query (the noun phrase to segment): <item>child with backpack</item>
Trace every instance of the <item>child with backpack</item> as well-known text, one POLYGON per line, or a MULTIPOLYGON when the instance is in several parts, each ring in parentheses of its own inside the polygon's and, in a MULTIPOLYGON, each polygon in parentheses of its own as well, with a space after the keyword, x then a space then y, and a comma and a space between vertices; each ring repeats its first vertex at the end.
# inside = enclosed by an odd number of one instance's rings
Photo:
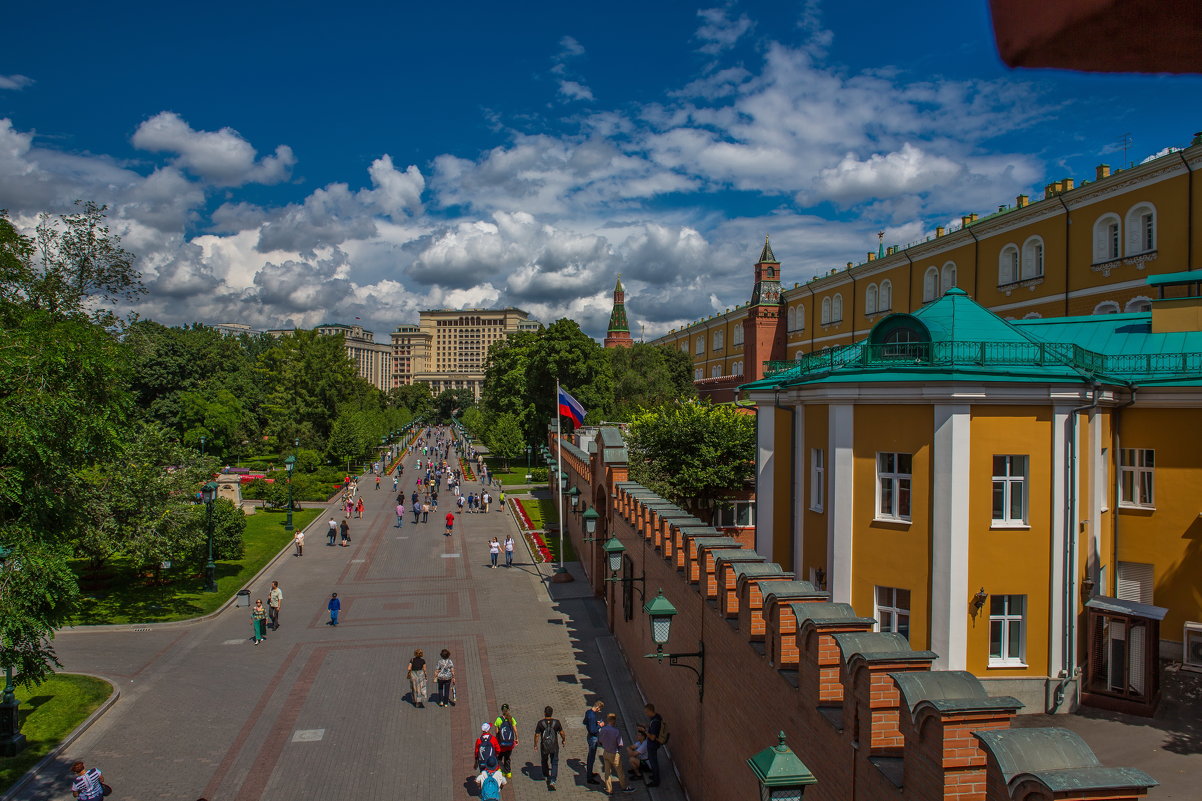
POLYGON ((509 704, 502 704, 499 715, 493 725, 497 732, 496 736, 499 747, 501 768, 506 778, 512 778, 511 761, 512 753, 518 743, 517 726, 516 719, 511 715, 509 704))
POLYGON ((474 759, 478 769, 483 769, 491 758, 494 765, 499 754, 499 745, 495 736, 491 734, 491 726, 488 722, 481 724, 481 735, 477 738, 474 748, 474 759))
POLYGON ((506 784, 506 778, 498 768, 496 757, 490 757, 486 762, 482 771, 475 779, 481 790, 480 801, 501 801, 501 787, 506 784))

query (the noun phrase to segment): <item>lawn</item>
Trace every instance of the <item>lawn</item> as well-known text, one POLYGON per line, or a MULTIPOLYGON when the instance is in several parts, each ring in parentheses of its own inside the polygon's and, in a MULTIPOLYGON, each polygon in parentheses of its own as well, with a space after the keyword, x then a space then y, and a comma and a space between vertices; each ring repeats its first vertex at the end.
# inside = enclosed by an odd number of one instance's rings
POLYGON ((21 728, 27 739, 27 747, 15 757, 0 757, 0 792, 4 791, 20 778, 93 712, 113 692, 109 682, 87 676, 68 674, 57 674, 31 690, 21 687, 17 688, 16 695, 20 705, 21 728))
POLYGON ((504 463, 501 459, 486 458, 486 463, 489 467, 490 475, 495 479, 499 479, 504 487, 532 484, 526 478, 530 471, 526 468, 524 458, 510 463, 511 469, 509 473, 504 470, 504 463))
MULTIPOLYGON (((162 585, 151 585, 136 576, 132 566, 123 559, 112 560, 109 589, 84 594, 72 623, 76 625, 119 624, 176 621, 205 615, 219 608, 291 540, 291 534, 284 529, 285 515, 283 511, 259 511, 248 517, 244 540, 244 556, 238 560, 220 560, 216 562, 217 593, 207 593, 202 590, 203 578, 194 571, 162 585)), ((304 509, 293 513, 294 526, 302 529, 324 510, 304 509)), ((77 571, 84 569, 83 561, 73 564, 77 571)))
MULTIPOLYGON (((520 500, 535 529, 545 530, 548 523, 555 524, 559 520, 555 499, 522 498, 520 500)), ((558 561, 558 553, 559 541, 558 530, 544 536, 545 541, 553 556, 553 561, 558 561)), ((575 561, 577 557, 574 553, 570 539, 565 536, 564 541, 565 550, 564 561, 575 561)))

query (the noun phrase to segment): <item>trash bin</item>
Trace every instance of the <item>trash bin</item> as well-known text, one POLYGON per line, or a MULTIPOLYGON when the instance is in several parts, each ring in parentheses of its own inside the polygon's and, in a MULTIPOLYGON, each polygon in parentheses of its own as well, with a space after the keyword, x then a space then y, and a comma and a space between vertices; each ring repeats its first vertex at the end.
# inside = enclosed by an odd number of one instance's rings
POLYGON ((236 606, 243 607, 250 607, 250 591, 245 589, 238 591, 236 595, 236 606))

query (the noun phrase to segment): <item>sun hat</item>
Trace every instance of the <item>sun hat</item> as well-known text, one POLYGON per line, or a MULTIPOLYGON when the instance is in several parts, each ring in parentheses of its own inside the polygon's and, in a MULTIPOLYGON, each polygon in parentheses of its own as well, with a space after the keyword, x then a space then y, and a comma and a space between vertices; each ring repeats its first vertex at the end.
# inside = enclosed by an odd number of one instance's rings
POLYGON ((483 732, 489 732, 491 727, 490 724, 486 722, 481 725, 481 731, 483 732))

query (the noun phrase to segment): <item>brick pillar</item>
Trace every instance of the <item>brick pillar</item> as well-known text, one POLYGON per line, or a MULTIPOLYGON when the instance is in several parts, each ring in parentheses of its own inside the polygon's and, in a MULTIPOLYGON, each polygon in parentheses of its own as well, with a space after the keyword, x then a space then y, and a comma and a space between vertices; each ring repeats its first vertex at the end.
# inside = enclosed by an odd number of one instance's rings
POLYGON ((730 537, 720 535, 717 531, 713 529, 713 536, 697 536, 692 538, 684 555, 685 559, 684 570, 686 579, 691 585, 700 583, 704 561, 704 553, 706 549, 726 549, 739 547, 738 541, 730 537))
POLYGON ((843 658, 841 677, 844 689, 844 722, 853 743, 859 743, 859 754, 863 757, 901 757, 904 743, 899 729, 900 693, 890 673, 928 671, 937 656, 933 651, 912 651, 902 635, 879 632, 869 632, 861 634, 839 634, 834 636, 843 658))
POLYGON ((842 656, 834 635, 850 633, 866 633, 871 631, 876 621, 872 618, 858 617, 851 605, 840 603, 814 603, 805 608, 806 617, 799 617, 797 638, 801 662, 799 687, 803 703, 819 706, 837 706, 843 703, 843 685, 841 680, 842 656))
POLYGON ((763 642, 765 633, 765 620, 763 614, 763 605, 765 586, 769 589, 771 584, 781 581, 791 581, 795 578, 792 573, 782 573, 777 575, 757 576, 749 575, 740 577, 737 592, 739 599, 739 627, 751 642, 763 642))
MULTIPOLYGON (((764 564, 764 557, 749 548, 744 547, 735 549, 713 549, 706 552, 704 566, 705 570, 701 584, 701 592, 707 599, 718 600, 720 589, 720 580, 722 573, 726 571, 729 565, 736 564, 764 564)), ((725 610, 721 610, 723 615, 727 616, 725 610)))
POLYGON ((718 589, 718 605, 721 612, 727 619, 739 618, 739 603, 738 584, 741 576, 774 576, 782 580, 790 580, 794 578, 793 573, 784 573, 779 564, 771 562, 749 563, 725 562, 720 558, 717 575, 718 589))
POLYGON ((797 615, 793 608, 793 603, 806 603, 825 602, 830 598, 827 593, 817 590, 807 581, 794 581, 773 586, 766 592, 763 609, 765 624, 765 635, 766 655, 770 664, 779 669, 797 669, 799 662, 797 634, 797 615))

